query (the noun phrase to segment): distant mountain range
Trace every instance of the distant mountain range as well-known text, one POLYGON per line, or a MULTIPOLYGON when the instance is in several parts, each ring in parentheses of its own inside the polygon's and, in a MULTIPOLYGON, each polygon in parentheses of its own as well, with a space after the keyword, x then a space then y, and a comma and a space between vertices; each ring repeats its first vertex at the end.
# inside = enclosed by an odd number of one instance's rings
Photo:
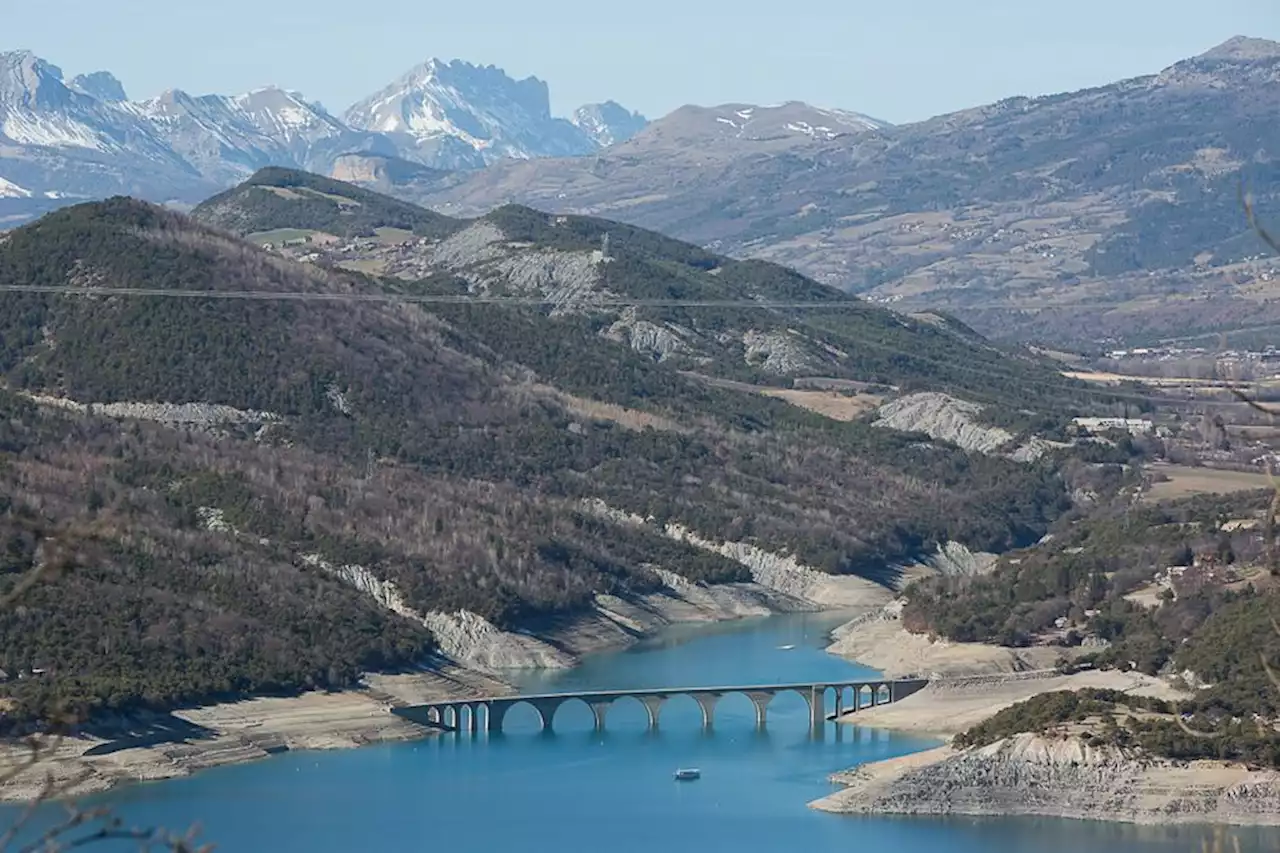
POLYGON ((325 174, 457 216, 477 216, 505 203, 618 219, 735 256, 771 260, 902 311, 948 311, 988 335, 1077 348, 1191 339, 1228 333, 1268 336, 1280 321, 1280 267, 1246 224, 1238 192, 1247 183, 1265 220, 1280 218, 1280 43, 1240 36, 1155 74, 1072 93, 1008 100, 898 127, 862 114, 802 104, 685 106, 653 122, 613 102, 584 106, 565 119, 551 115, 546 84, 534 77, 517 82, 497 68, 430 60, 336 117, 296 93, 270 88, 230 98, 172 92, 138 103, 105 71, 71 78, 30 53, 0 54, 0 229, 76 199, 125 194, 188 205, 271 164, 325 174))
POLYGON ((958 316, 984 334, 1076 347, 1207 337, 1229 332, 1273 340, 1280 317, 1280 263, 1250 229, 1239 200, 1242 183, 1253 193, 1260 218, 1280 229, 1280 43, 1239 37, 1154 74, 1077 92, 1033 98, 1018 97, 908 125, 888 126, 844 113, 816 119, 811 108, 687 107, 653 123, 628 141, 589 157, 500 164, 445 184, 406 186, 392 192, 452 215, 471 216, 507 202, 618 219, 736 256, 771 260, 900 310, 942 310, 958 316))
POLYGON ((13 224, 71 200, 126 194, 157 201, 192 203, 269 165, 303 168, 328 173, 340 157, 354 153, 402 160, 435 169, 475 169, 501 159, 584 155, 626 139, 645 126, 648 120, 612 101, 580 107, 570 119, 551 116, 547 84, 532 77, 517 82, 496 67, 430 60, 351 108, 341 120, 297 92, 271 87, 236 96, 192 95, 175 89, 143 101, 130 101, 121 82, 104 70, 67 79, 60 68, 26 50, 0 54, 0 226, 13 224))

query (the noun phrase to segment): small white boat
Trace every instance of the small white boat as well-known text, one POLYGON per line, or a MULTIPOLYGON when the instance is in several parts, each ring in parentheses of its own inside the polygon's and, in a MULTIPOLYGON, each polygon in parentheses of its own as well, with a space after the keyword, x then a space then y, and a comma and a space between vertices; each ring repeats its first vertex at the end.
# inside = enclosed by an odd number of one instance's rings
POLYGON ((700 778, 700 770, 696 769, 679 769, 674 773, 674 778, 680 781, 695 780, 700 778))
POLYGON ((795 648, 795 644, 791 644, 787 645, 783 645, 778 647, 778 649, 783 650, 790 650, 795 648))

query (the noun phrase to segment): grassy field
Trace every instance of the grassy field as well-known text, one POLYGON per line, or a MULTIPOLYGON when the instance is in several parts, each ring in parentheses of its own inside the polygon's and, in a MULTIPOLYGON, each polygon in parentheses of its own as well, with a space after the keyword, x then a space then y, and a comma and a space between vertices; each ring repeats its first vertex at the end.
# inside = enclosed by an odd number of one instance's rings
POLYGON ((245 237, 246 241, 254 245, 270 244, 276 246, 292 240, 299 240, 315 236, 318 232, 310 230, 287 228, 278 229, 250 234, 245 237))
POLYGON ((390 245, 399 244, 415 239, 415 235, 412 231, 404 229, 387 227, 382 227, 375 229, 379 242, 390 245))
POLYGON ((373 275, 381 275, 385 270, 385 261, 377 258, 366 258, 342 262, 336 265, 341 268, 364 274, 373 275))
POLYGON ((1095 371, 1064 371, 1063 375, 1069 378, 1102 384, 1116 384, 1122 382, 1138 382, 1155 387, 1189 387, 1226 388, 1232 384, 1222 380, 1202 379, 1187 377, 1153 377, 1134 374, 1123 374, 1095 371))
POLYGON ((1150 468, 1151 473, 1163 475, 1169 479, 1155 483, 1145 496, 1145 500, 1153 502, 1196 494, 1225 494, 1235 492, 1269 488, 1271 484, 1268 476, 1260 472, 1245 472, 1174 465, 1158 464, 1150 468))
MULTIPOLYGON (((830 390, 772 388, 739 381, 713 377, 691 372, 683 373, 713 386, 746 393, 758 394, 784 400, 794 406, 808 410, 833 420, 851 421, 881 404, 884 399, 881 395, 862 393, 851 396, 830 390)), ((806 380, 796 379, 797 385, 806 380)), ((866 384, 850 382, 846 385, 866 384)))
POLYGON ((264 186, 260 188, 283 198, 290 200, 300 200, 309 196, 323 198, 336 202, 340 207, 361 207, 360 202, 343 196, 323 192, 307 187, 292 188, 264 186))
POLYGON ((758 389, 764 395, 781 399, 795 406, 809 410, 828 418, 840 421, 851 421, 868 411, 880 405, 883 401, 882 397, 869 394, 860 394, 853 397, 830 391, 785 389, 758 389))

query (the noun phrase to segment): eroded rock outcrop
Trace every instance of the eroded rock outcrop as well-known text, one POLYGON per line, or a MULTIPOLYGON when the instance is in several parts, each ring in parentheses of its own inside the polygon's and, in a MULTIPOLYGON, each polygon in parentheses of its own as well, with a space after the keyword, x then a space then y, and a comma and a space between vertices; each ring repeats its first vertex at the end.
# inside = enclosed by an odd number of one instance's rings
POLYGON ((885 404, 877 410, 878 418, 874 425, 903 431, 924 433, 935 439, 951 442, 965 449, 985 453, 994 453, 1014 439, 1013 434, 1002 428, 980 424, 977 419, 982 411, 982 406, 938 392, 921 392, 902 397, 885 404))
POLYGON ((543 641, 528 635, 504 631, 478 615, 464 610, 453 613, 433 612, 420 613, 406 603, 400 590, 394 583, 379 579, 365 567, 357 565, 334 565, 319 555, 312 554, 303 556, 303 561, 364 592, 389 611, 421 624, 431 631, 441 651, 454 661, 485 670, 504 668, 567 668, 575 662, 572 656, 543 641))
POLYGON ((227 405, 196 402, 188 403, 138 402, 84 403, 65 398, 34 394, 26 394, 27 398, 38 404, 76 412, 113 418, 147 420, 173 425, 205 427, 234 424, 269 424, 283 421, 282 416, 270 412, 238 409, 227 405))
POLYGON ((1175 762, 1108 745, 1096 746, 1075 735, 1022 733, 979 748, 960 750, 949 747, 866 765, 831 777, 846 789, 810 804, 816 809, 842 813, 958 815, 1030 815, 1152 823, 1207 822, 1280 824, 1280 772, 1247 770, 1244 766, 1215 761, 1175 762))
POLYGON ((812 607, 867 606, 880 606, 892 599, 892 593, 883 586, 856 576, 834 576, 805 565, 791 555, 780 555, 743 542, 716 542, 676 523, 659 526, 645 518, 610 507, 601 500, 583 501, 584 509, 600 517, 619 523, 652 527, 668 537, 729 558, 749 568, 755 584, 798 601, 808 602, 812 607))

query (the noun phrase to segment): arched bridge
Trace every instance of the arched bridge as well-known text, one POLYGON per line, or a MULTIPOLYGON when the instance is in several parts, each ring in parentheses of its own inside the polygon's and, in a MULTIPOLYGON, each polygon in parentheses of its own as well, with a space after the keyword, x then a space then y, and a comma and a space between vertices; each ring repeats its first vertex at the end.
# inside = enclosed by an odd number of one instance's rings
POLYGON ((501 732, 507 711, 519 704, 528 704, 537 712, 544 730, 551 730, 556 712, 565 703, 576 700, 585 703, 592 711, 597 729, 604 729, 608 709, 618 700, 633 699, 641 703, 647 712, 649 728, 657 729, 663 704, 672 697, 685 696, 693 698, 701 708, 703 728, 712 728, 717 702, 727 694, 746 695, 755 706, 757 727, 763 728, 766 723, 768 706, 774 697, 782 693, 795 692, 804 698, 808 706, 811 726, 815 729, 848 711, 895 702, 919 691, 928 684, 928 679, 906 679, 792 684, 598 691, 506 696, 445 701, 393 708, 394 714, 423 725, 454 731, 480 732, 482 712, 485 731, 501 732), (827 715, 827 699, 834 692, 833 715, 827 715))

